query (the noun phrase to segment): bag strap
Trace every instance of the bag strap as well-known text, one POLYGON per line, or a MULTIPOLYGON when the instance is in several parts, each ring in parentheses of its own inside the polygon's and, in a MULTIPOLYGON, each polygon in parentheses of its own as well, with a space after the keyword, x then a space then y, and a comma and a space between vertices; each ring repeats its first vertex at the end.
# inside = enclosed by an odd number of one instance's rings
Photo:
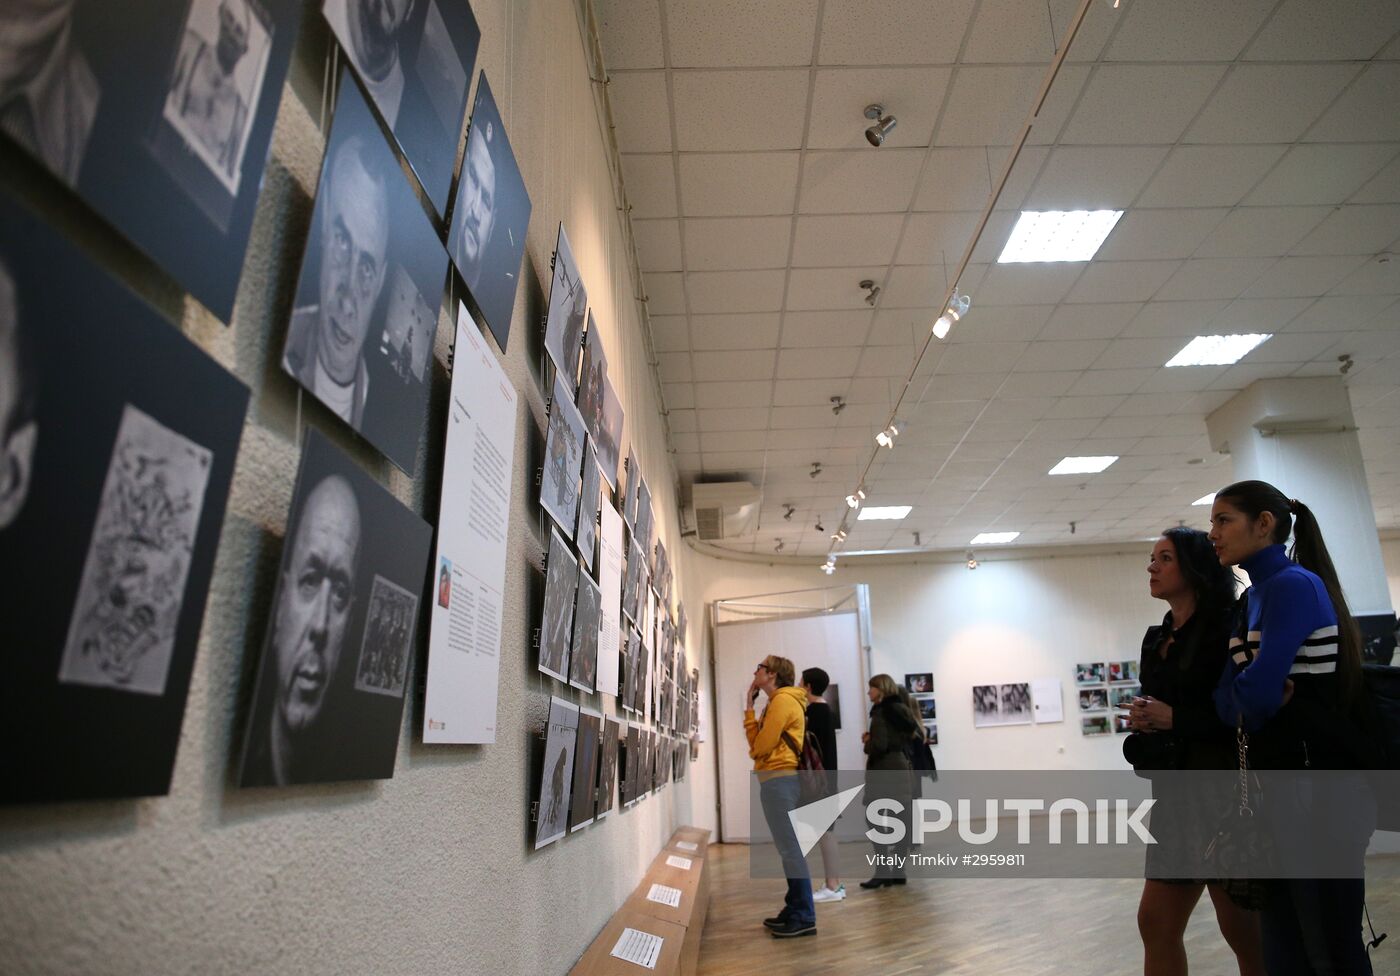
POLYGON ((1253 816, 1253 810, 1250 801, 1248 778, 1248 758, 1249 736, 1243 729, 1242 715, 1238 722, 1236 732, 1238 756, 1239 778, 1239 815, 1244 816, 1253 816))
POLYGON ((785 744, 792 750, 800 766, 803 758, 803 751, 796 743, 792 736, 785 729, 780 732, 780 735, 785 744))

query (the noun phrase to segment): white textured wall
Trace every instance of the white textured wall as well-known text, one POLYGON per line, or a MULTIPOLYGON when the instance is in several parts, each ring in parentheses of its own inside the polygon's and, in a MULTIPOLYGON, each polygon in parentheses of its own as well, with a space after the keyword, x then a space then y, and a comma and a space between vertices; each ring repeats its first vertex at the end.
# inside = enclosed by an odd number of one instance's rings
MULTIPOLYGON (((277 366, 325 143, 318 127, 328 35, 310 3, 281 107, 234 323, 226 329, 32 168, 0 153, 0 179, 11 184, 150 299, 254 391, 215 572, 169 798, 0 810, 0 972, 65 974, 366 973, 550 974, 564 972, 629 893, 676 823, 713 821, 713 768, 692 764, 688 781, 538 853, 529 852, 528 806, 537 786, 527 763, 532 726, 543 718, 551 683, 539 679, 528 650, 539 598, 536 564, 548 536, 534 499, 544 420, 540 337, 556 223, 563 218, 593 301, 612 374, 627 410, 627 438, 638 447, 668 549, 679 550, 673 479, 642 334, 575 9, 571 0, 472 0, 483 34, 479 64, 489 75, 534 204, 506 369, 520 396, 508 560, 498 743, 485 747, 423 747, 418 740, 420 695, 410 695, 392 781, 241 792, 229 783, 230 751, 244 718, 247 675, 259 652, 296 469, 300 428, 309 422, 328 432, 415 510, 435 522, 452 316, 440 322, 427 457, 412 480, 348 436, 343 424, 297 392, 277 366)), ((676 559, 676 580, 692 614, 692 648, 702 632, 699 595, 688 590, 689 560, 676 559)))

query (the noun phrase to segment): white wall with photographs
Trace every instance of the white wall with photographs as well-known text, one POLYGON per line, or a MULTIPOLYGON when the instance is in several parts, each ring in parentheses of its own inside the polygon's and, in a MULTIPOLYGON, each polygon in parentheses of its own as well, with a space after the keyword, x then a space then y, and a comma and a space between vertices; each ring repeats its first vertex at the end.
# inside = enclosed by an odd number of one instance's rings
MULTIPOLYGON (((483 36, 477 65, 490 79, 534 205, 504 369, 518 395, 497 741, 493 746, 423 746, 419 693, 409 696, 392 780, 249 790, 235 788, 232 756, 246 715, 247 669, 255 663, 266 624, 304 430, 316 426, 420 516, 435 521, 448 384, 447 361, 456 302, 444 302, 429 368, 432 414, 416 472, 401 473, 277 368, 324 150, 321 92, 331 33, 306 17, 279 108, 263 190, 232 322, 227 327, 103 227, 38 167, 7 168, 0 179, 80 242, 254 391, 217 560, 170 795, 160 799, 0 809, 0 876, 25 899, 25 911, 0 912, 0 973, 370 972, 392 976, 464 971, 541 974, 566 971, 629 894, 676 825, 713 821, 713 770, 706 751, 684 780, 535 854, 527 811, 539 781, 527 744, 550 704, 529 648, 538 610, 531 601, 549 525, 538 509, 533 465, 544 439, 546 372, 538 328, 546 307, 557 224, 564 221, 597 318, 613 382, 626 410, 626 433, 653 493, 658 535, 675 558, 678 595, 690 609, 690 663, 699 662, 700 607, 678 531, 674 482, 626 250, 575 4, 566 0, 471 0, 483 36)), ((419 629, 410 688, 420 683, 427 628, 419 629)), ((612 714, 610 701, 584 698, 612 714)))

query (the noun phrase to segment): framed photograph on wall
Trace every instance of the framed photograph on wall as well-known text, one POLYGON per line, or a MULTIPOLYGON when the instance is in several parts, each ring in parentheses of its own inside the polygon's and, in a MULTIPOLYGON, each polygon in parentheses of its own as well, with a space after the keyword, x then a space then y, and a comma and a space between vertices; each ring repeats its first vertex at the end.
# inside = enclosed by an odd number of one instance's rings
POLYGON ((563 378, 565 387, 572 393, 576 386, 588 299, 586 288, 580 276, 564 226, 561 221, 559 226, 552 274, 544 344, 546 352, 555 365, 556 374, 563 378))
POLYGON ((564 836, 567 831, 573 776, 573 759, 577 744, 580 715, 580 706, 559 698, 551 698, 547 722, 546 736, 539 788, 537 792, 537 805, 534 849, 538 850, 564 836))
POLYGON ((1134 660, 1110 662, 1108 666, 1108 681, 1113 684, 1134 683, 1138 681, 1138 662, 1134 660))
POLYGON ((905 673, 905 686, 910 693, 915 695, 924 694, 930 694, 934 692, 934 680, 932 672, 923 672, 919 673, 905 673))
POLYGON ((572 634, 575 600, 579 576, 579 564, 557 530, 551 527, 551 540, 547 559, 544 602, 539 638, 538 667, 540 671, 561 681, 568 681, 568 658, 572 634))
POLYGON ((1107 665, 1102 662, 1092 662, 1090 663, 1079 663, 1075 665, 1075 682, 1078 687, 1085 687, 1101 685, 1105 684, 1107 679, 1107 665))
POLYGON ((1140 685, 1130 685, 1114 686, 1109 689, 1109 707, 1116 710, 1129 708, 1134 698, 1138 696, 1141 690, 1140 685))
POLYGON ((1108 707, 1108 690, 1104 688, 1088 688, 1079 690, 1078 694, 1079 708, 1081 712, 1107 711, 1108 707))
POLYGON ((1111 728, 1108 714, 1081 717, 1081 731, 1083 736, 1111 735, 1111 728))

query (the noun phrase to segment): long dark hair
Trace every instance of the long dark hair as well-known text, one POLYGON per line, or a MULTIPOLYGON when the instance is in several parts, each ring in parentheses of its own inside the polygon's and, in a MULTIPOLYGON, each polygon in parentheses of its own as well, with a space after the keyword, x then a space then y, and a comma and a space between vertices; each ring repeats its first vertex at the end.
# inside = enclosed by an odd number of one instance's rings
POLYGON ((1206 532, 1182 526, 1176 526, 1163 531, 1160 535, 1172 543, 1182 575, 1195 594, 1198 609, 1213 614, 1228 609, 1235 600, 1237 580, 1232 570, 1222 565, 1215 554, 1206 532))
POLYGON ((1359 628, 1351 614, 1334 566, 1315 516, 1307 506, 1296 499, 1289 499, 1273 485, 1257 480, 1244 480, 1227 486, 1216 493, 1216 500, 1223 500, 1255 521, 1266 511, 1273 515, 1275 522, 1272 538, 1273 544, 1285 544, 1292 533, 1294 544, 1288 554, 1291 559, 1320 578, 1324 584, 1338 620, 1339 649, 1338 670, 1345 703, 1353 701, 1359 688, 1361 671, 1361 640, 1359 628))

